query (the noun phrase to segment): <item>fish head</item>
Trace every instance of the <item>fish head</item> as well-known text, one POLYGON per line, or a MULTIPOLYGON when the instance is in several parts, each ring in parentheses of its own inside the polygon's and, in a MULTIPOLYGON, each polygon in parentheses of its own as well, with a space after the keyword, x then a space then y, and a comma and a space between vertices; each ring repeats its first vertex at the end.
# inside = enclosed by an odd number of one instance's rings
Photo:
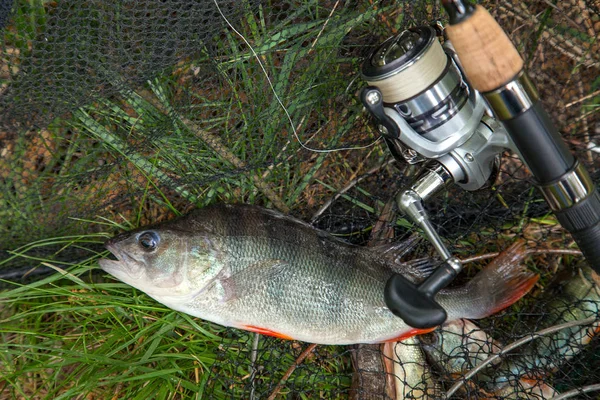
POLYGON ((119 280, 143 291, 152 297, 163 300, 167 298, 181 301, 192 298, 218 273, 217 250, 210 236, 169 229, 147 229, 121 234, 106 242, 105 246, 118 260, 103 259, 99 261, 100 267, 119 280))

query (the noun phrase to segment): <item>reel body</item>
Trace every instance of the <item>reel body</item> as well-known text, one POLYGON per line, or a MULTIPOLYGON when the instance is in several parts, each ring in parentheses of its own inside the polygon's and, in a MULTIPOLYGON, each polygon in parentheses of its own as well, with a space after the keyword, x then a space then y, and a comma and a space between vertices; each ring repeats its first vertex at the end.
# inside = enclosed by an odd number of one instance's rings
POLYGON ((442 164, 452 177, 454 182, 466 190, 476 190, 482 188, 490 178, 494 177, 499 161, 498 155, 505 149, 513 147, 504 130, 491 116, 481 95, 467 84, 456 56, 448 41, 443 48, 433 28, 424 26, 407 30, 381 44, 364 63, 362 73, 369 86, 362 90, 361 98, 366 108, 376 120, 380 131, 394 157, 413 164, 434 160, 442 164))
POLYGON ((462 269, 460 261, 451 255, 428 218, 423 202, 453 182, 466 190, 479 190, 496 177, 499 165, 501 152, 514 148, 504 128, 494 119, 480 93, 468 85, 460 66, 460 62, 448 40, 442 46, 433 28, 425 26, 407 30, 381 44, 363 64, 362 74, 369 85, 361 93, 361 101, 376 121, 378 129, 395 158, 411 164, 424 163, 426 172, 413 183, 412 187, 399 193, 396 200, 399 209, 421 229, 444 262, 427 279, 417 286, 396 273, 387 283, 385 293, 386 304, 391 311, 415 328, 428 328, 444 323, 447 313, 435 300, 436 293, 449 284, 462 269))

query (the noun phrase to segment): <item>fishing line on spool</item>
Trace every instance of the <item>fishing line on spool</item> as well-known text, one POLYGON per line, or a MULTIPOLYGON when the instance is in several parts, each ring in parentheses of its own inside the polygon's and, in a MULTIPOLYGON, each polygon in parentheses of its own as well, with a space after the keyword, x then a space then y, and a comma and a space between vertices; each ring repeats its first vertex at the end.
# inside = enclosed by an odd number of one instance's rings
POLYGON ((289 122, 295 138, 302 148, 312 152, 321 153, 327 153, 339 151, 365 149, 373 146, 381 140, 380 136, 374 141, 368 145, 351 147, 342 147, 330 149, 318 149, 307 146, 300 138, 298 134, 294 123, 286 107, 277 93, 266 69, 254 49, 249 42, 230 22, 219 7, 217 0, 213 0, 217 10, 223 19, 232 30, 236 34, 240 37, 249 48, 260 67, 276 100, 284 112, 289 122))

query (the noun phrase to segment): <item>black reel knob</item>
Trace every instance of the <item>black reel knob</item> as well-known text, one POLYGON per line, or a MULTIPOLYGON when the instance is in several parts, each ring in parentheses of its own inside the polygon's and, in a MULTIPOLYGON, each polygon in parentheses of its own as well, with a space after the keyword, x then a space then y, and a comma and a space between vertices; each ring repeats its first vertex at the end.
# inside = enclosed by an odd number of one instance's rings
POLYGON ((435 301, 435 296, 438 292, 449 284, 457 275, 457 271, 447 262, 435 270, 425 281, 418 285, 414 284, 399 274, 395 274, 387 281, 384 294, 386 304, 392 313, 404 320, 407 324, 415 328, 424 329, 431 328, 443 324, 447 318, 446 312, 440 304, 435 301))

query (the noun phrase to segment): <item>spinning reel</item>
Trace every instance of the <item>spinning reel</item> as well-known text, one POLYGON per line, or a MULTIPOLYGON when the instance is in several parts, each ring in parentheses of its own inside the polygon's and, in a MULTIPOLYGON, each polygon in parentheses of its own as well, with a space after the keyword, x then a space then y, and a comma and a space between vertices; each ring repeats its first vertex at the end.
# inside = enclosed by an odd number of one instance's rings
POLYGON ((481 94, 467 83, 458 58, 450 42, 440 43, 439 38, 443 32, 440 27, 423 26, 407 30, 383 42, 363 64, 362 75, 369 85, 361 93, 361 101, 374 119, 393 156, 410 164, 423 164, 425 173, 415 180, 411 188, 400 192, 396 200, 400 210, 420 228, 445 263, 417 287, 397 273, 387 283, 385 297, 389 309, 415 328, 426 328, 442 324, 446 318, 445 310, 434 300, 435 294, 449 283, 462 269, 460 261, 451 255, 428 218, 422 203, 452 183, 470 191, 481 189, 497 175, 501 153, 507 149, 515 150, 503 126, 496 121, 481 94))

